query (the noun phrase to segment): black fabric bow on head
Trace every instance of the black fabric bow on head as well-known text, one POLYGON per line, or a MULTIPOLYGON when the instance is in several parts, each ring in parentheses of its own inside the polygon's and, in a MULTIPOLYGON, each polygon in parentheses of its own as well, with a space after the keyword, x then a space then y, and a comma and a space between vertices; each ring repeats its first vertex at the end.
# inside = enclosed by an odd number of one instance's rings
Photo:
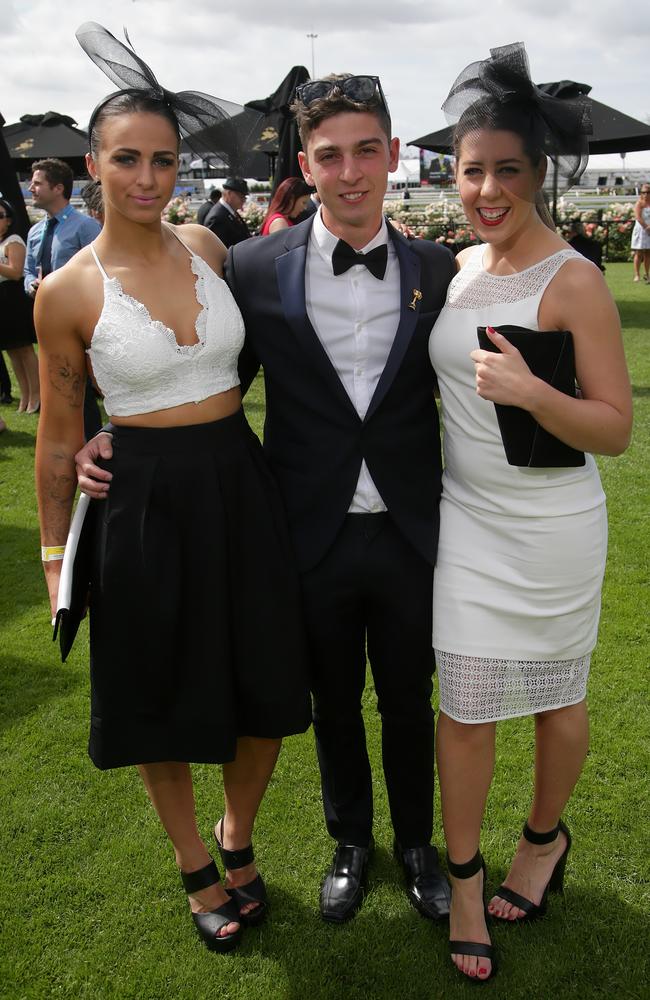
POLYGON ((528 59, 523 43, 515 43, 490 50, 491 58, 469 64, 456 79, 442 107, 450 124, 455 124, 465 115, 474 116, 482 122, 484 109, 491 102, 503 108, 510 104, 526 112, 530 117, 531 132, 540 147, 555 164, 559 175, 567 185, 575 182, 585 169, 588 157, 588 138, 592 133, 590 105, 583 97, 561 98, 549 95, 534 84, 530 75, 528 59))
POLYGON ((161 86, 149 66, 134 51, 125 28, 125 36, 128 47, 97 22, 86 22, 77 29, 76 38, 85 52, 110 80, 121 88, 100 102, 91 115, 88 132, 90 136, 98 112, 112 99, 122 93, 145 94, 167 106, 176 118, 180 133, 192 151, 198 156, 212 155, 221 158, 229 173, 240 175, 243 171, 243 160, 250 147, 250 134, 262 115, 238 105, 197 91, 172 92, 161 86))

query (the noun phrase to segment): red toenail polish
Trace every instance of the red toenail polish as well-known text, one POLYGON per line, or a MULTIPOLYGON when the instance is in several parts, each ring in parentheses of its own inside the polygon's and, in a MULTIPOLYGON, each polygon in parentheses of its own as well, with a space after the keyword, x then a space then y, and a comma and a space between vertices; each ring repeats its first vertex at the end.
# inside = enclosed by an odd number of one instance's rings
POLYGON ((478 970, 481 975, 486 975, 487 973, 487 969, 485 968, 482 968, 478 970))

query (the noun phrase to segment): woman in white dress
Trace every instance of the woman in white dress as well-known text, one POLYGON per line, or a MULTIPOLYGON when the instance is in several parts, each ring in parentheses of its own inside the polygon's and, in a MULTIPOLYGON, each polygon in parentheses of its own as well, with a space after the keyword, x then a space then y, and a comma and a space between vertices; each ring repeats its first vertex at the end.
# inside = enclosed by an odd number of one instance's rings
POLYGON ((639 282, 641 264, 644 264, 644 280, 647 284, 650 280, 650 184, 644 183, 640 190, 639 198, 634 208, 635 220, 631 241, 631 249, 633 250, 634 282, 639 282))
POLYGON ((443 816, 453 894, 450 921, 452 959, 462 973, 478 981, 490 979, 495 967, 483 902, 485 869, 479 846, 481 823, 493 772, 496 721, 532 713, 536 737, 535 782, 532 804, 508 876, 489 904, 490 915, 509 921, 529 920, 545 912, 548 889, 560 888, 571 836, 560 818, 580 773, 589 742, 585 692, 591 650, 595 647, 607 533, 605 502, 595 462, 590 453, 582 466, 563 468, 521 468, 507 463, 494 403, 525 409, 545 430, 578 451, 615 455, 627 448, 631 427, 631 398, 617 311, 598 269, 567 246, 538 207, 548 154, 575 153, 573 172, 582 152, 567 137, 579 135, 581 107, 552 147, 553 108, 530 81, 523 45, 492 50, 492 59, 468 68, 454 87, 444 109, 463 114, 456 128, 457 181, 465 213, 483 243, 459 254, 459 270, 431 337, 430 354, 439 380, 444 424, 444 469, 440 539, 434 589, 434 643, 441 689, 437 747, 443 816), (572 331, 580 398, 565 395, 533 375, 519 351, 497 332, 488 334, 498 353, 477 349, 477 327, 510 324, 541 331, 572 331))

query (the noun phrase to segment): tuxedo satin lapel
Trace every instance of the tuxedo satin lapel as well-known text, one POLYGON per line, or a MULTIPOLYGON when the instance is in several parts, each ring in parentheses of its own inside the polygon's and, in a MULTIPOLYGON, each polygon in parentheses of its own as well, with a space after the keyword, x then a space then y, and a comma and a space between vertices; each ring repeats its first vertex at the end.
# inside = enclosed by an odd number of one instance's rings
POLYGON ((309 319, 306 306, 305 283, 305 274, 307 251, 307 243, 302 241, 295 245, 296 239, 288 237, 286 243, 289 248, 287 252, 275 259, 276 272, 281 302, 286 321, 294 333, 299 343, 323 377, 337 393, 341 401, 351 408, 356 416, 356 411, 342 383, 309 319))
MULTIPOLYGON (((420 310, 420 300, 415 303, 416 309, 408 308, 414 300, 414 292, 420 288, 420 259, 410 248, 407 240, 397 234, 391 234, 400 266, 400 318, 396 334, 385 366, 370 403, 365 419, 366 422, 378 407, 389 389, 397 373, 416 327, 420 310)), ((389 234, 392 227, 389 222, 389 234)))

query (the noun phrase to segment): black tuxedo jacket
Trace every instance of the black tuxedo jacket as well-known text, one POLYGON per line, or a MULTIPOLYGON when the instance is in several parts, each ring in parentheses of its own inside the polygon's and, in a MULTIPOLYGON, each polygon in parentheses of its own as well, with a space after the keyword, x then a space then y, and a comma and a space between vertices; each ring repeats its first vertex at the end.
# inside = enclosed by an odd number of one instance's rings
POLYGON ((434 397, 435 379, 428 356, 428 339, 456 267, 451 252, 427 240, 407 241, 389 225, 401 272, 401 316, 389 356, 364 420, 359 417, 307 316, 305 292, 306 250, 313 218, 289 229, 237 245, 228 254, 225 275, 244 318, 247 338, 240 359, 240 376, 244 393, 261 364, 266 386, 265 453, 282 492, 298 562, 303 572, 315 566, 329 549, 341 527, 355 491, 363 458, 392 518, 403 534, 430 563, 435 563, 438 529, 438 503, 441 486, 441 461, 438 416, 434 397))
POLYGON ((248 226, 238 213, 232 214, 227 207, 219 202, 208 212, 203 224, 218 236, 227 248, 252 237, 248 226))

